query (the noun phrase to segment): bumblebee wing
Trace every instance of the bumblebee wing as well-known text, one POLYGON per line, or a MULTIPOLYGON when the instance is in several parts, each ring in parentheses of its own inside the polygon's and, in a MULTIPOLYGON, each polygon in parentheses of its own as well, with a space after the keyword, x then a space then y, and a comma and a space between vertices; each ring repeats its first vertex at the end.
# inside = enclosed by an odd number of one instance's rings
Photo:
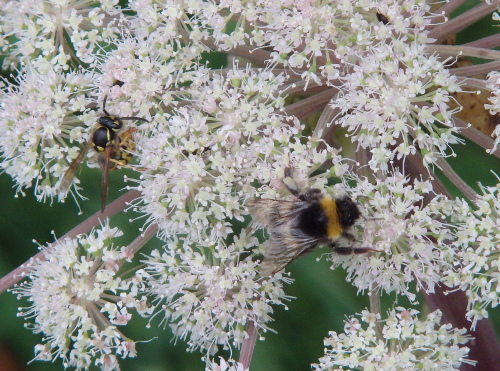
POLYGON ((272 275, 282 270, 295 259, 314 248, 319 243, 316 239, 305 236, 300 239, 293 237, 288 237, 284 236, 278 237, 270 237, 270 244, 264 256, 261 267, 261 275, 264 276, 272 275))
POLYGON ((257 199, 246 202, 246 206, 247 206, 251 216, 254 223, 260 227, 267 227, 268 223, 268 217, 273 206, 278 201, 270 199, 257 199))
POLYGON ((261 226, 266 226, 270 235, 268 248, 265 253, 261 269, 261 275, 265 276, 274 274, 285 268, 291 261, 315 247, 320 241, 305 234, 295 227, 297 218, 308 203, 301 201, 291 201, 264 199, 248 201, 247 205, 254 221, 261 226))
POLYGON ((247 202, 246 205, 248 208, 253 220, 258 226, 267 227, 278 220, 286 220, 291 218, 295 218, 297 213, 301 209, 294 208, 295 205, 304 203, 301 201, 279 200, 269 199, 256 199, 247 202))
POLYGON ((76 158, 73 160, 68 169, 65 173, 61 181, 59 188, 61 192, 67 192, 73 183, 74 178, 76 173, 86 154, 92 145, 91 139, 89 140, 82 149, 76 158))

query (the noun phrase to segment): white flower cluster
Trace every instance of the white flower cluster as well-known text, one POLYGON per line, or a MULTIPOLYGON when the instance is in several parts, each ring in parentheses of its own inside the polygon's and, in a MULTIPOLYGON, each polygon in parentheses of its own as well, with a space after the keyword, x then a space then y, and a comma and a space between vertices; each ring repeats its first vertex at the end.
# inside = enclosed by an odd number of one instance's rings
POLYGON ((403 158, 411 154, 420 153, 426 166, 435 163, 438 157, 449 156, 450 144, 457 143, 458 139, 455 135, 459 129, 452 124, 451 115, 456 112, 449 108, 448 104, 451 99, 450 93, 460 91, 456 78, 436 56, 427 54, 424 45, 416 42, 404 43, 396 39, 392 44, 380 44, 373 47, 343 79, 343 93, 332 103, 332 107, 339 109, 342 115, 337 120, 337 124, 346 127, 351 138, 362 148, 368 148, 372 155, 369 165, 372 169, 387 171, 392 160, 403 158))
MULTIPOLYGON (((469 299, 468 317, 473 323, 487 316, 486 308, 499 305, 499 187, 485 187, 473 206, 433 193, 433 165, 454 154, 451 146, 459 141, 453 115, 459 111, 448 106, 462 83, 448 66, 455 47, 437 48, 436 23, 446 22, 445 16, 433 15, 427 2, 418 0, 358 1, 226 0, 133 0, 120 7, 117 0, 18 0, 0 3, 0 46, 6 55, 4 65, 21 69, 16 78, 2 80, 0 116, 0 169, 15 179, 18 194, 33 186, 38 200, 61 200, 80 189, 76 177, 69 189, 61 185, 73 161, 88 148, 103 115, 114 124, 121 116, 133 137, 124 145, 119 130, 104 128, 106 159, 116 164, 125 152, 137 161, 128 187, 141 194, 129 207, 145 219, 145 227, 155 227, 166 246, 146 256, 139 274, 130 280, 120 279, 117 272, 128 256, 110 244, 121 232, 106 226, 90 235, 58 242, 45 250, 46 260, 32 263, 29 282, 14 290, 34 303, 22 314, 34 317, 33 331, 45 334, 45 343, 37 346, 37 359, 62 358, 66 367, 117 369, 117 357, 135 356, 135 345, 117 329, 128 322, 133 308, 172 329, 176 338, 188 341, 188 350, 203 350, 209 371, 242 370, 245 366, 233 360, 209 361, 216 351, 239 348, 248 336, 244 329, 249 323, 260 332, 268 332, 274 305, 283 305, 288 298, 282 287, 291 280, 282 272, 263 278, 259 272, 264 245, 245 205, 248 200, 264 198, 295 202, 298 194, 290 195, 285 186, 285 169, 292 169, 298 192, 310 187, 347 192, 365 216, 351 229, 357 240, 349 242, 369 254, 331 255, 332 268, 342 266, 357 289, 402 294, 415 301, 415 288, 431 293, 440 282, 465 291, 469 299), (348 161, 340 156, 340 135, 357 145, 353 167, 366 177, 349 175, 348 161), (220 70, 212 69, 205 52, 228 52, 220 70), (408 162, 421 161, 428 171, 419 181, 408 162), (154 307, 148 307, 138 293, 148 295, 154 307), (137 117, 149 122, 133 123, 137 117), (106 112, 100 113, 106 98, 106 112)), ((463 331, 439 326, 440 312, 434 312, 425 320, 417 320, 415 311, 398 308, 381 324, 378 317, 365 312, 362 319, 367 329, 351 318, 343 335, 332 334, 326 345, 332 348, 315 368, 323 370, 351 367, 369 369, 425 368, 456 369, 467 353, 463 331)), ((493 93, 487 107, 493 115, 499 113, 498 72, 490 74, 487 86, 493 93)), ((495 149, 500 142, 500 128, 495 129, 495 149)))
POLYGON ((57 196, 61 198, 59 182, 72 160, 77 156, 82 144, 88 138, 84 122, 95 121, 89 114, 86 107, 88 103, 84 93, 89 87, 95 77, 93 73, 64 73, 55 69, 47 62, 40 60, 28 68, 26 72, 18 77, 18 85, 9 85, 1 92, 2 102, 0 110, 0 152, 3 160, 0 166, 17 182, 17 193, 34 185, 36 195, 39 200, 52 199, 57 196))
POLYGON ((45 259, 34 261, 29 265, 28 280, 17 287, 12 291, 21 297, 25 297, 33 303, 30 307, 21 309, 20 315, 33 319, 34 323, 27 325, 33 332, 44 334, 44 343, 37 346, 35 359, 49 361, 55 358, 61 358, 66 366, 84 370, 92 365, 100 366, 103 370, 113 370, 118 368, 117 358, 136 357, 135 342, 126 337, 119 329, 130 321, 132 316, 131 309, 136 309, 145 314, 147 309, 137 295, 138 290, 131 288, 141 283, 120 278, 119 269, 128 260, 126 251, 113 246, 111 241, 123 234, 119 230, 106 225, 87 236, 83 234, 76 239, 61 240, 44 249, 45 259))
POLYGON ((146 268, 139 273, 148 284, 153 303, 156 308, 155 315, 163 315, 162 323, 170 325, 176 338, 187 339, 190 350, 201 349, 209 353, 216 353, 219 345, 226 349, 239 348, 246 336, 245 327, 251 321, 264 332, 268 330, 266 323, 270 321, 273 310, 271 305, 283 305, 283 301, 288 299, 281 286, 291 280, 280 275, 259 279, 259 263, 243 257, 244 248, 256 244, 255 238, 244 241, 238 241, 236 245, 190 248, 184 245, 182 241, 171 241, 162 252, 155 250, 145 262, 146 268))
POLYGON ((118 4, 118 0, 99 0, 85 1, 73 0, 63 1, 41 0, 13 0, 2 4, 2 10, 0 14, 0 22, 2 29, 0 45, 7 57, 4 61, 4 68, 11 64, 16 65, 20 62, 29 62, 37 56, 41 56, 66 68, 68 64, 89 63, 94 61, 96 53, 100 52, 100 44, 114 39, 119 30, 109 21, 120 14, 114 7, 118 4))
POLYGON ((464 210, 460 216, 463 220, 462 226, 457 233, 455 264, 454 269, 445 271, 445 283, 450 287, 464 291, 468 298, 468 305, 466 317, 472 322, 472 328, 476 327, 477 321, 483 318, 488 318, 488 307, 494 308, 500 304, 500 253, 499 249, 500 243, 500 185, 492 187, 481 186, 483 193, 474 202, 473 208, 464 204, 464 210))
POLYGON ((164 34, 158 35, 151 35, 142 39, 137 36, 127 35, 115 44, 115 48, 107 53, 97 66, 100 72, 99 80, 94 83, 100 89, 109 89, 109 99, 113 102, 123 101, 118 110, 122 116, 126 116, 132 108, 139 112, 139 116, 146 117, 152 112, 160 112, 168 106, 176 99, 183 99, 184 91, 178 87, 190 84, 206 72, 203 68, 198 72, 198 59, 202 50, 199 46, 193 45, 184 46, 178 39, 176 35, 164 34))
POLYGON ((182 92, 189 104, 184 104, 163 116, 157 115, 151 133, 138 139, 140 176, 136 187, 142 194, 134 209, 146 214, 150 223, 158 224, 160 237, 168 242, 163 252, 157 252, 145 261, 146 280, 153 303, 157 302, 155 313, 162 313, 177 337, 189 339, 189 348, 194 349, 200 348, 213 352, 220 345, 225 348, 240 346, 245 336, 244 325, 251 320, 261 330, 266 331, 273 311, 271 304, 281 305, 285 297, 281 286, 288 281, 283 277, 260 279, 258 262, 241 256, 244 251, 259 250, 260 245, 256 237, 248 238, 241 228, 248 213, 244 201, 265 193, 274 198, 282 187, 283 170, 290 165, 304 177, 336 154, 327 145, 323 151, 315 150, 319 143, 300 140, 301 126, 297 120, 279 113, 285 102, 282 92, 286 81, 284 77, 265 70, 237 67, 219 72, 199 69, 196 80, 182 92), (269 182, 276 184, 275 189, 268 187, 269 182))
POLYGON ((421 320, 417 316, 419 311, 398 307, 389 312, 387 318, 381 320, 380 316, 364 310, 361 315, 361 321, 352 316, 345 324, 344 333, 330 332, 324 343, 325 347, 325 356, 319 359, 319 364, 312 365, 315 370, 327 371, 353 369, 368 371, 383 370, 459 370, 459 366, 463 363, 474 363, 466 359, 469 348, 460 345, 469 341, 470 337, 466 335, 466 329, 455 329, 449 324, 440 324, 442 315, 439 310, 428 314, 426 318, 421 320))
POLYGON ((182 106, 164 118, 157 117, 156 125, 149 136, 145 136, 138 142, 140 166, 143 170, 137 188, 142 194, 143 205, 139 206, 140 211, 148 215, 149 220, 159 225, 161 235, 167 238, 179 234, 185 235, 188 246, 190 240, 202 245, 209 244, 237 233, 233 226, 235 220, 242 222, 248 212, 244 204, 246 199, 255 197, 261 190, 261 185, 275 182, 283 177, 283 169, 289 166, 295 169, 301 174, 309 173, 334 155, 328 148, 319 152, 315 148, 320 143, 300 142, 301 126, 297 120, 278 113, 285 101, 280 93, 285 78, 262 70, 242 69, 233 68, 223 74, 206 72, 206 79, 197 81, 195 86, 185 90, 192 104, 182 106))
POLYGON ((220 363, 218 363, 214 361, 209 361, 206 366, 205 371, 247 371, 250 369, 244 367, 242 364, 237 362, 230 358, 227 362, 224 358, 220 357, 220 363))
MULTIPOLYGON (((489 98, 490 104, 485 104, 485 108, 489 110, 492 115, 498 115, 500 112, 500 72, 495 71, 488 74, 487 86, 491 91, 491 95, 489 98)), ((497 138, 491 151, 494 152, 500 143, 500 127, 496 126, 492 136, 497 138)))
POLYGON ((365 217, 360 234, 355 246, 368 247, 381 252, 365 255, 342 256, 337 254, 332 254, 329 259, 335 263, 332 267, 342 266, 348 273, 347 279, 352 280, 354 285, 361 291, 369 290, 376 287, 388 293, 395 292, 405 295, 411 300, 415 300, 415 290, 413 285, 428 292, 434 292, 434 287, 442 280, 442 272, 451 269, 455 260, 453 249, 449 244, 455 238, 453 230, 445 217, 446 213, 453 214, 455 203, 445 198, 435 197, 424 206, 425 199, 432 197, 432 184, 427 181, 412 181, 398 172, 383 179, 379 179, 374 183, 366 179, 357 179, 357 184, 350 188, 346 183, 343 189, 349 189, 349 194, 359 201, 365 217))
POLYGON ((395 33, 404 35, 421 31, 427 22, 424 16, 430 7, 424 2, 416 1, 367 1, 361 2, 353 1, 329 2, 260 0, 256 1, 240 1, 227 0, 209 4, 193 1, 189 2, 189 9, 195 15, 198 22, 196 29, 200 39, 213 38, 216 45, 222 50, 228 50, 243 45, 254 45, 258 47, 273 47, 269 58, 275 63, 283 63, 307 79, 312 79, 319 83, 318 73, 330 80, 338 79, 340 72, 340 63, 362 51, 366 46, 393 36, 395 33), (392 22, 388 23, 378 21, 378 14, 382 14, 392 22), (230 25, 233 20, 237 26, 230 25))

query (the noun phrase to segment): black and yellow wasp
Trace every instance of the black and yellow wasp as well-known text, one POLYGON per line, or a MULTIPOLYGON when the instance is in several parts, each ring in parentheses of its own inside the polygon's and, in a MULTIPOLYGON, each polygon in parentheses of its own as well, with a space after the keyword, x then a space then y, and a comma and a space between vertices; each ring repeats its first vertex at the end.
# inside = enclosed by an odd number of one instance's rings
POLYGON ((119 117, 109 114, 106 108, 107 95, 103 101, 103 106, 102 110, 104 114, 100 118, 90 138, 78 155, 73 161, 64 175, 61 181, 60 189, 64 192, 68 190, 71 186, 76 173, 86 154, 92 146, 99 155, 98 162, 102 170, 101 195, 101 211, 104 211, 107 202, 108 190, 108 179, 109 171, 116 169, 119 166, 127 166, 132 158, 132 152, 135 148, 135 143, 133 138, 133 134, 136 129, 132 128, 123 129, 123 120, 137 120, 145 122, 149 122, 148 120, 138 117, 119 117))

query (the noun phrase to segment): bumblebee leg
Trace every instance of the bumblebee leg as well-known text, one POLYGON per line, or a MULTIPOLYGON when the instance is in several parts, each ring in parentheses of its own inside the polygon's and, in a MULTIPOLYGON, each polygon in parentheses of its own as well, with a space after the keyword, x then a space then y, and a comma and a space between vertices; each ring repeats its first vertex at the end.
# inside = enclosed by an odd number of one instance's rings
POLYGON ((333 245, 332 247, 334 252, 340 255, 350 255, 354 253, 352 247, 342 247, 333 245))
POLYGON ((341 237, 352 242, 356 241, 356 240, 355 236, 347 232, 342 232, 341 237))
POLYGON ((371 248, 367 247, 363 247, 341 246, 337 246, 333 243, 331 246, 334 252, 340 255, 362 254, 365 254, 369 252, 376 252, 380 253, 385 251, 378 250, 371 248))

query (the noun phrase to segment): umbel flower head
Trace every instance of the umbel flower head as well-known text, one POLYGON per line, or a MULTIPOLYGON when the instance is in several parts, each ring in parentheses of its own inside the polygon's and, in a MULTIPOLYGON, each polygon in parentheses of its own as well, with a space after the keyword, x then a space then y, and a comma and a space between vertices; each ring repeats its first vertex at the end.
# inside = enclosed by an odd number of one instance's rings
POLYGON ((292 280, 280 275, 259 279, 259 263, 243 255, 244 249, 259 243, 253 238, 239 240, 231 246, 209 246, 205 247, 192 243, 191 246, 185 241, 172 240, 162 251, 155 250, 144 262, 146 266, 141 274, 144 281, 147 282, 150 301, 155 307, 154 316, 163 316, 162 323, 170 326, 176 338, 188 340, 189 350, 200 349, 208 354, 217 352, 219 346, 225 349, 239 348, 246 336, 245 326, 252 321, 258 329, 265 331, 269 329, 266 323, 270 321, 273 310, 271 305, 283 305, 284 301, 289 299, 284 292, 282 286, 292 280))
POLYGON ((341 114, 336 123, 346 127, 353 141, 358 143, 358 147, 370 149, 372 156, 369 164, 372 169, 388 171, 389 162, 420 152, 426 166, 435 163, 437 158, 449 156, 450 144, 457 143, 458 139, 455 135, 458 131, 451 118, 456 111, 449 108, 448 103, 452 98, 450 94, 461 90, 458 85, 456 76, 451 75, 444 62, 435 55, 429 55, 425 50, 425 45, 415 42, 408 44, 395 39, 391 44, 380 44, 372 47, 347 76, 342 78, 343 93, 332 103, 332 108, 338 109, 341 114))
POLYGON ((386 39, 395 37, 403 39, 423 30, 427 22, 425 15, 430 5, 420 1, 388 1, 382 2, 328 1, 324 2, 304 1, 261 0, 243 4, 239 1, 230 0, 208 5, 202 2, 190 2, 190 9, 198 22, 196 34, 203 35, 204 39, 213 39, 213 43, 221 50, 231 50, 241 45, 251 45, 272 47, 269 57, 273 63, 281 63, 298 73, 306 80, 310 79, 319 83, 323 78, 334 80, 344 73, 339 66, 347 61, 351 62, 352 57, 361 53, 370 46, 386 39), (377 13, 392 19, 390 23, 378 21, 377 13), (231 28, 231 22, 236 22, 237 26, 231 33, 226 31, 231 28))
MULTIPOLYGON (((62 198, 59 189, 60 180, 71 162, 76 157, 87 137, 84 121, 88 121, 87 101, 84 93, 89 87, 94 77, 93 73, 64 73, 42 59, 27 65, 23 73, 17 77, 18 85, 10 85, 1 92, 2 102, 0 109, 0 152, 3 159, 1 166, 15 181, 19 192, 34 185, 35 195, 39 200, 52 199, 56 197, 62 198)), ((90 117, 90 122, 96 122, 90 117)))
POLYGON ((238 233, 233 227, 235 221, 242 221, 247 212, 245 205, 246 198, 253 198, 267 187, 269 196, 275 196, 277 192, 266 186, 282 178, 284 167, 291 166, 303 175, 309 173, 337 154, 329 147, 318 151, 318 142, 302 141, 300 135, 302 127, 297 120, 280 112, 284 104, 283 92, 285 77, 265 70, 235 67, 223 72, 212 73, 202 69, 191 87, 185 89, 185 93, 191 100, 190 104, 175 109, 170 113, 156 119, 156 125, 149 135, 138 139, 140 166, 142 170, 137 189, 143 194, 137 209, 147 215, 150 221, 158 224, 161 237, 167 237, 177 234, 185 235, 203 245, 238 233))
MULTIPOLYGON (((491 91, 492 93, 489 99, 490 104, 485 104, 485 108, 489 110, 492 115, 496 115, 500 113, 500 72, 495 71, 488 74, 487 86, 491 91)), ((491 136, 496 137, 496 139, 493 147, 491 151, 497 150, 496 149, 500 143, 500 126, 497 125, 491 136)))
POLYGON ((453 328, 451 324, 441 324, 442 313, 438 310, 429 314, 423 320, 417 317, 419 311, 398 307, 389 312, 386 319, 381 320, 380 314, 374 314, 363 310, 360 320, 353 316, 345 322, 344 333, 330 332, 324 343, 325 347, 325 356, 319 359, 320 364, 314 364, 313 369, 319 371, 348 370, 348 369, 369 371, 382 370, 458 370, 462 363, 475 364, 466 358, 470 349, 462 345, 472 339, 466 334, 466 330, 453 328))
POLYGON ((128 323, 132 315, 130 310, 136 307, 139 303, 133 281, 120 278, 119 269, 128 256, 125 250, 112 246, 112 240, 123 233, 117 229, 105 225, 88 235, 81 235, 75 239, 67 239, 58 241, 44 249, 45 259, 33 261, 29 266, 28 281, 21 284, 12 291, 20 297, 24 297, 33 304, 29 307, 21 309, 19 315, 30 318, 34 321, 26 326, 34 332, 44 334, 43 343, 37 346, 35 360, 50 360, 61 357, 65 367, 74 367, 78 369, 85 369, 93 365, 109 370, 118 368, 117 358, 136 357, 135 342, 126 337, 118 328, 128 323))
POLYGON ((360 207, 365 218, 356 245, 363 247, 368 246, 380 252, 362 255, 341 256, 333 253, 329 258, 334 263, 332 268, 340 266, 347 270, 347 279, 352 280, 354 285, 361 291, 377 288, 388 293, 395 292, 405 295, 411 300, 415 300, 415 293, 412 284, 416 284, 418 289, 434 292, 434 288, 442 280, 442 272, 451 269, 455 260, 454 251, 450 243, 457 238, 448 220, 462 204, 436 196, 426 204, 426 199, 433 197, 432 184, 428 181, 411 181, 400 173, 396 172, 372 183, 366 178, 354 178, 357 183, 354 187, 348 185, 348 176, 343 187, 355 199, 360 201, 360 207))
POLYGON ((119 13, 114 7, 118 4, 118 0, 89 0, 85 1, 71 0, 63 1, 41 0, 17 0, 4 2, 0 13, 1 37, 0 44, 7 57, 4 61, 4 68, 9 64, 16 65, 20 62, 27 62, 40 56, 56 63, 66 68, 68 64, 91 63, 95 57, 94 53, 99 52, 100 44, 116 38, 118 31, 112 19, 119 13))
POLYGON ((500 185, 490 187, 481 186, 482 193, 473 203, 471 207, 464 203, 464 211, 461 216, 463 222, 457 233, 455 265, 453 270, 447 270, 444 275, 444 282, 450 287, 464 291, 468 298, 468 306, 466 316, 472 323, 471 327, 475 328, 478 320, 488 317, 487 307, 494 308, 500 304, 500 284, 499 280, 500 274, 500 185))

